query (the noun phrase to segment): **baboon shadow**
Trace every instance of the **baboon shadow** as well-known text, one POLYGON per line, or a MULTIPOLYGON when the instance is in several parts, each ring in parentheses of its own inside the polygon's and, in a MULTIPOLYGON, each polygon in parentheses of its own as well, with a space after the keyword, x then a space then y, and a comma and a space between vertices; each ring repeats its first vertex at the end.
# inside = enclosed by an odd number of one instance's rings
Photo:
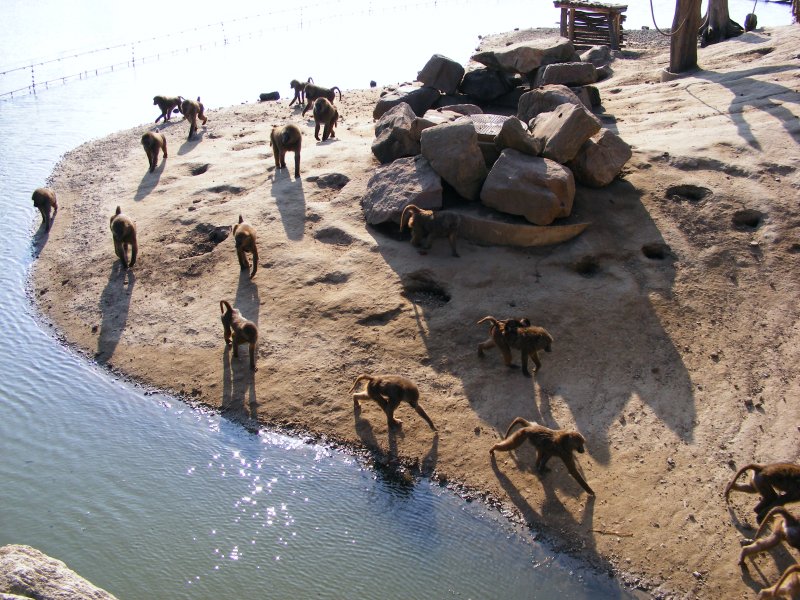
MULTIPOLYGON (((241 425, 250 431, 257 428, 257 412, 258 406, 255 382, 255 372, 250 369, 248 361, 233 360, 231 346, 226 345, 223 354, 223 387, 220 411, 223 418, 241 425)), ((239 360, 243 354, 240 350, 239 360)))
MULTIPOLYGON (((258 326, 260 313, 260 300, 258 287, 256 283, 250 279, 248 270, 240 270, 239 281, 237 287, 234 303, 234 307, 240 310, 243 316, 254 323, 258 326)), ((242 345, 242 349, 248 346, 242 345)), ((236 264, 238 267, 238 260, 236 264)))
MULTIPOLYGON (((32 258, 37 259, 47 243, 49 239, 50 232, 46 230, 44 222, 40 222, 39 226, 33 235, 31 243, 32 258)), ((54 222, 54 218, 51 218, 51 230, 54 222)), ((39 214, 37 209, 37 216, 39 214)))
POLYGON ((102 317, 95 356, 98 363, 105 364, 112 358, 126 324, 130 304, 135 282, 135 275, 133 271, 123 267, 121 261, 117 259, 112 267, 107 284, 102 292, 99 302, 99 307, 102 317))
POLYGON ((274 169, 271 190, 271 194, 278 209, 287 239, 294 241, 299 241, 303 239, 305 229, 306 203, 301 177, 293 179, 293 161, 291 165, 287 162, 287 169, 274 169))
POLYGON ((148 169, 145 173, 138 187, 134 197, 135 202, 143 199, 152 192, 159 182, 161 176, 165 170, 167 158, 162 158, 152 173, 148 169))
POLYGON ((197 131, 191 140, 185 139, 183 143, 178 150, 177 154, 180 156, 187 154, 193 150, 200 142, 202 142, 206 132, 205 125, 200 128, 199 126, 197 131))

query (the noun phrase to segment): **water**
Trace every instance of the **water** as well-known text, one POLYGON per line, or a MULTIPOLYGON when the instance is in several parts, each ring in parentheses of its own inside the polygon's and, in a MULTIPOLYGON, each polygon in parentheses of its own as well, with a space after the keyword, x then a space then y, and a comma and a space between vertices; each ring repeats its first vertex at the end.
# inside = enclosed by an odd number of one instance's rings
POLYGON ((124 599, 281 597, 318 598, 502 597, 535 598, 626 598, 615 585, 539 545, 483 507, 467 503, 425 481, 411 487, 383 479, 343 454, 272 433, 251 434, 215 414, 199 411, 162 394, 146 395, 55 342, 51 331, 42 328, 24 292, 32 260, 30 240, 39 218, 30 203, 30 191, 43 184, 62 152, 90 139, 155 119, 158 110, 150 103, 154 93, 200 95, 210 108, 254 100, 260 92, 278 89, 286 96, 290 79, 312 75, 320 83, 347 88, 411 79, 435 51, 465 62, 480 34, 534 26, 553 26, 559 17, 549 1, 541 4, 541 16, 527 2, 420 2, 399 7, 382 3, 327 2, 284 10, 280 5, 240 2, 234 9, 198 0, 192 13, 150 1, 131 4, 36 2, 4 0, 0 13, 6 26, 0 42, 0 72, 38 60, 62 59, 0 76, 0 93, 38 82, 36 95, 21 93, 0 102, 0 183, 0 335, 7 351, 0 353, 0 545, 25 542, 65 561, 85 577, 124 599), (42 85, 45 81, 85 71, 88 78, 42 85), (95 76, 88 71, 114 64, 116 69, 95 76), (466 17, 481 8, 479 23, 466 17))

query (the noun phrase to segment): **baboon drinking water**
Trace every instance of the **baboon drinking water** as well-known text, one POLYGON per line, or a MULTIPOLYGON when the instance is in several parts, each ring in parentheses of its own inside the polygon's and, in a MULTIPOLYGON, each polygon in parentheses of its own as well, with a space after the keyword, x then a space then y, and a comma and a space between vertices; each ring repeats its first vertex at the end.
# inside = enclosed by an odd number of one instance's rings
POLYGON ((371 399, 378 403, 386 415, 389 428, 402 426, 402 422, 394 417, 394 412, 401 402, 406 401, 428 424, 433 431, 437 430, 430 418, 419 404, 419 391, 417 387, 410 379, 397 375, 374 375, 362 374, 357 377, 349 391, 353 394, 354 410, 360 410, 360 400, 366 400, 371 399), (366 391, 353 393, 360 381, 367 381, 366 391))
POLYGON ((233 233, 237 255, 241 269, 246 270, 250 268, 246 253, 252 253, 253 259, 253 267, 250 279, 254 277, 257 271, 258 265, 258 254, 256 242, 256 233, 254 228, 248 223, 244 221, 242 215, 239 215, 239 222, 233 226, 232 234, 233 233))
POLYGON ((158 162, 159 150, 162 150, 164 159, 168 158, 167 149, 167 141, 165 135, 160 132, 147 131, 141 138, 141 142, 148 159, 150 173, 154 172, 158 162))
POLYGON ((337 108, 329 101, 325 98, 318 98, 314 101, 313 114, 315 121, 315 139, 320 141, 319 131, 321 124, 324 128, 323 131, 322 141, 326 141, 330 137, 335 137, 335 133, 334 128, 336 127, 339 117, 337 108))
POLYGON ((153 105, 158 105, 162 113, 155 121, 155 123, 162 119, 166 121, 170 119, 171 113, 177 113, 182 111, 181 106, 184 99, 180 96, 170 97, 158 95, 153 97, 153 105))
POLYGON ((424 252, 430 249, 435 238, 447 237, 450 243, 452 255, 459 258, 456 246, 456 242, 461 220, 460 214, 444 211, 435 212, 431 210, 422 209, 413 204, 408 204, 401 214, 400 231, 404 230, 407 224, 411 231, 411 242, 413 246, 422 248, 424 252))
POLYGON ((34 207, 38 208, 42 217, 42 223, 46 232, 50 231, 52 224, 58 210, 58 206, 55 192, 49 188, 37 188, 32 195, 32 199, 34 207), (53 211, 51 216, 50 212, 51 207, 53 211))
POLYGON ((110 219, 110 230, 111 228, 115 252, 125 268, 134 267, 138 252, 137 233, 135 223, 126 215, 122 213, 120 206, 117 206, 115 213, 110 219), (130 261, 128 261, 128 251, 130 247, 130 261))
POLYGON ((270 137, 270 143, 273 148, 273 152, 276 169, 286 168, 285 157, 288 151, 294 152, 295 172, 295 178, 300 178, 300 160, 302 140, 302 134, 299 128, 293 124, 288 124, 280 127, 275 126, 272 131, 270 137))
POLYGON ((255 349, 258 338, 258 330, 257 325, 253 322, 244 318, 238 309, 234 309, 227 301, 221 299, 220 304, 221 314, 221 319, 224 329, 224 338, 226 345, 232 346, 233 352, 233 357, 238 357, 238 346, 246 342, 249 346, 250 367, 254 372, 258 370, 255 363, 255 349))

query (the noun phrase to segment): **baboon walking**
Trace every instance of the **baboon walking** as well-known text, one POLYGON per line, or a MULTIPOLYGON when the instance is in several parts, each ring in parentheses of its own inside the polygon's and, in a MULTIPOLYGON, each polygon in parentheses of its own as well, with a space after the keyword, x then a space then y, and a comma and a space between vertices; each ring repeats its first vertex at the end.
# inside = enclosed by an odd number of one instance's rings
POLYGON ((199 95, 196 102, 190 99, 184 99, 181 106, 181 111, 186 119, 190 124, 189 134, 187 139, 190 141, 197 131, 197 121, 199 118, 204 126, 207 122, 207 118, 204 114, 204 105, 201 103, 199 95))
MULTIPOLYGON (((488 322, 492 323, 491 341, 496 345, 502 354, 505 365, 512 367, 511 348, 518 349, 521 353, 522 371, 525 376, 530 376, 528 369, 528 357, 533 360, 537 372, 542 367, 538 354, 539 349, 551 353, 553 338, 544 328, 530 325, 524 326, 519 325, 511 326, 503 326, 502 322, 490 316, 482 318, 478 323, 488 322)), ((479 356, 483 356, 483 350, 491 347, 489 339, 479 345, 478 350, 479 356)))
POLYGON ((435 238, 447 237, 451 247, 452 256, 459 257, 456 246, 457 236, 461 221, 461 216, 453 212, 443 211, 435 212, 431 210, 422 209, 413 204, 408 204, 401 213, 400 231, 404 230, 407 225, 411 230, 411 245, 422 248, 422 253, 430 249, 435 238))
POLYGON ((250 280, 254 277, 257 271, 258 265, 258 252, 256 242, 256 233, 254 228, 248 223, 244 221, 242 215, 239 215, 239 222, 233 226, 233 234, 237 255, 241 269, 246 270, 250 268, 246 253, 252 253, 253 259, 253 267, 250 276, 250 280))
POLYGON ((727 485, 724 494, 725 502, 729 502, 729 493, 734 490, 754 494, 760 494, 761 499, 753 509, 757 516, 757 522, 761 523, 768 512, 771 508, 800 500, 800 465, 780 462, 767 464, 749 464, 741 468, 727 485), (753 471, 751 482, 742 484, 737 483, 738 478, 747 471, 753 471), (781 490, 784 494, 778 494, 777 490, 781 490))
POLYGON ((114 244, 115 253, 126 269, 135 265, 138 252, 137 233, 135 223, 126 215, 122 213, 120 206, 117 206, 115 213, 110 220, 110 227, 114 244), (130 261, 128 261, 128 250, 130 247, 130 261))
POLYGON ((437 430, 430 418, 419 404, 419 391, 417 387, 410 379, 397 375, 374 375, 362 374, 357 377, 349 391, 353 394, 354 410, 360 410, 360 400, 366 400, 371 399, 378 403, 386 415, 389 428, 402 426, 402 421, 394 417, 394 412, 401 402, 405 401, 426 421, 432 430, 437 430), (361 381, 367 381, 366 392, 352 393, 361 381))
POLYGON ((254 372, 258 370, 256 366, 255 357, 255 350, 258 339, 258 330, 257 325, 253 322, 244 318, 239 310, 232 307, 227 301, 221 299, 220 304, 221 314, 221 319, 224 329, 224 339, 227 346, 232 346, 233 352, 233 357, 238 357, 238 346, 246 342, 249 346, 249 351, 250 367, 254 372))
POLYGON ((323 132, 322 141, 326 141, 330 137, 335 137, 335 133, 334 129, 337 125, 339 116, 336 107, 329 101, 325 98, 318 98, 314 101, 313 114, 315 121, 315 139, 320 141, 319 130, 321 125, 324 127, 323 132))
POLYGON ((149 162, 149 172, 154 172, 158 162, 159 149, 163 151, 164 160, 168 157, 167 150, 167 141, 165 135, 160 132, 155 132, 149 131, 142 135, 141 142, 149 162))
POLYGON ((285 156, 288 151, 294 152, 295 174, 296 179, 300 177, 300 160, 302 140, 302 134, 299 128, 293 124, 288 124, 280 127, 275 126, 272 131, 270 137, 270 143, 273 148, 273 152, 276 169, 281 169, 286 168, 285 156))
POLYGON ((165 121, 169 121, 171 113, 177 113, 182 111, 181 105, 184 99, 180 96, 170 97, 158 95, 153 97, 153 105, 158 105, 162 113, 155 121, 157 124, 162 118, 165 121))

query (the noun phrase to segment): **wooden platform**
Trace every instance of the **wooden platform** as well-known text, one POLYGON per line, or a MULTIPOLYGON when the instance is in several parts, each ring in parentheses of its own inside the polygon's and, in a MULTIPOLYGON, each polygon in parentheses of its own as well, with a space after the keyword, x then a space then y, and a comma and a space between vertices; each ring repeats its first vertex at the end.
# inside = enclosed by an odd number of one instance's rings
POLYGON ((554 6, 561 9, 560 34, 576 44, 599 45, 607 45, 616 50, 620 49, 624 43, 622 25, 625 18, 623 14, 627 9, 627 5, 617 5, 594 2, 582 2, 571 0, 554 0, 554 6))

